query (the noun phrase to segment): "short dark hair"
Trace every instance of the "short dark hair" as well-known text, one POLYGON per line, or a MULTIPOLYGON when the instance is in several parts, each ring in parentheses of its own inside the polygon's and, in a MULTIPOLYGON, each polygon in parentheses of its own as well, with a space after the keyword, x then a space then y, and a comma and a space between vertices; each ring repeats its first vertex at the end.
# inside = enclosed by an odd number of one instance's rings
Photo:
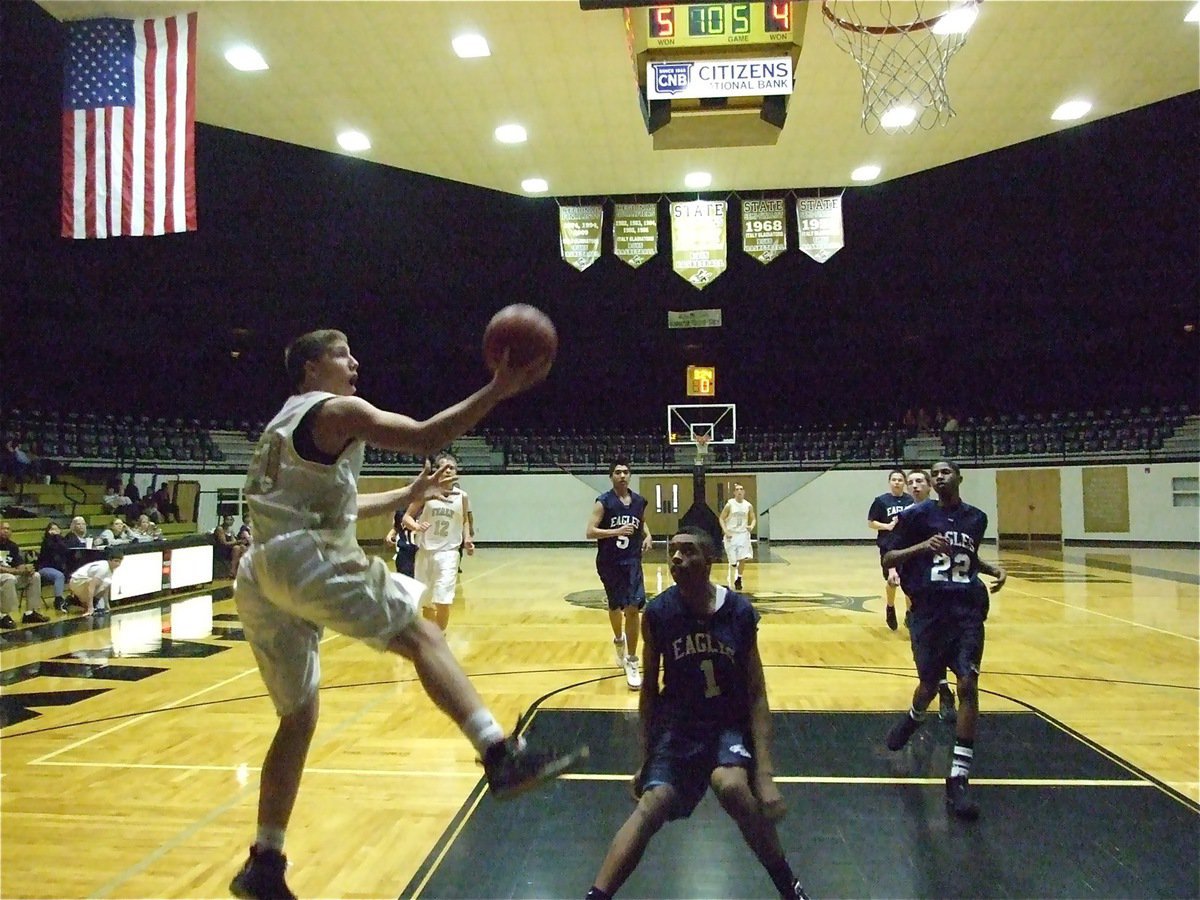
POLYGON ((330 346, 339 341, 347 341, 347 337, 343 332, 333 329, 322 329, 309 332, 293 340, 285 350, 285 370, 293 388, 298 388, 304 379, 306 363, 320 358, 330 346))
POLYGON ((104 558, 108 561, 119 560, 123 560, 125 555, 123 550, 113 550, 106 553, 104 558))
POLYGON ((715 561, 717 555, 715 545, 711 536, 706 530, 694 525, 687 525, 677 529, 674 534, 685 534, 694 538, 696 543, 700 548, 705 560, 710 563, 715 561))
POLYGON ((446 450, 437 453, 433 458, 433 462, 435 466, 440 465, 443 460, 448 460, 454 463, 457 468, 459 461, 453 452, 446 450))
POLYGON ((898 468, 894 468, 889 472, 888 476, 890 481, 891 476, 898 473, 903 477, 901 478, 907 478, 906 473, 902 469, 898 468))
POLYGON ((934 467, 940 463, 943 463, 951 468, 955 474, 961 478, 961 469, 958 463, 949 459, 940 459, 934 462, 934 467))
POLYGON ((629 459, 625 457, 617 457, 612 460, 609 469, 610 478, 617 467, 622 466, 627 468, 631 468, 629 459))
POLYGON ((930 474, 926 469, 919 467, 909 470, 908 477, 917 474, 922 474, 925 478, 927 482, 932 480, 930 474))

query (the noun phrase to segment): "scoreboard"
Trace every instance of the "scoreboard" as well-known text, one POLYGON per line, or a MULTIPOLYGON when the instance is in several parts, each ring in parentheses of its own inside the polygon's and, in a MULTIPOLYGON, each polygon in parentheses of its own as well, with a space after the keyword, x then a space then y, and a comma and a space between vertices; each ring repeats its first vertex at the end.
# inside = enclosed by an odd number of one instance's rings
POLYGON ((687 397, 715 397, 715 384, 716 378, 715 367, 711 366, 689 365, 687 369, 687 397))
POLYGON ((652 6, 645 10, 648 49, 759 45, 778 43, 787 44, 793 41, 793 11, 791 2, 737 2, 733 3, 683 4, 652 6))

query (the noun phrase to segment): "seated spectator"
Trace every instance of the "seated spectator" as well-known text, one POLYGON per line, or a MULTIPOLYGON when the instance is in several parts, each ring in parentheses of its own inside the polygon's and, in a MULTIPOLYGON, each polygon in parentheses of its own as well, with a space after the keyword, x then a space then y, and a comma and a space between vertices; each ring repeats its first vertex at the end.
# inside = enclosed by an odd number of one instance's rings
POLYGON ((241 557, 246 550, 246 546, 238 542, 233 536, 232 530, 234 517, 228 515, 223 517, 212 533, 214 548, 214 558, 224 561, 228 567, 228 578, 235 578, 241 557))
POLYGON ((161 517, 157 521, 165 523, 179 522, 179 508, 172 498, 168 486, 164 483, 149 497, 149 501, 158 511, 161 517))
POLYGON ((70 579, 70 591, 82 606, 84 615, 102 614, 108 610, 113 573, 123 561, 123 555, 117 550, 110 557, 89 563, 72 572, 70 579))
POLYGON ((54 608, 63 614, 68 610, 65 595, 65 573, 71 570, 68 554, 60 526, 54 522, 50 522, 45 528, 36 563, 38 573, 43 581, 53 582, 55 595, 54 608))
POLYGON ((957 432, 960 426, 956 415, 952 411, 947 417, 945 422, 942 427, 942 432, 957 432))
POLYGON ((0 628, 11 629, 17 627, 12 615, 19 610, 21 603, 18 596, 23 597, 26 611, 22 618, 22 624, 40 624, 50 621, 37 610, 42 606, 40 577, 32 563, 26 562, 22 551, 11 539, 11 527, 8 522, 0 521, 0 614, 0 628))
POLYGON ((134 502, 122 493, 120 480, 116 478, 108 483, 102 502, 105 511, 113 514, 125 511, 134 502))
POLYGON ((161 528, 151 518, 150 513, 143 513, 138 519, 136 527, 133 532, 133 540, 140 542, 160 541, 163 540, 163 534, 161 528))
POLYGON ((249 513, 243 515, 242 523, 238 531, 236 539, 238 543, 248 548, 252 541, 252 531, 249 513))
POLYGON ((918 409, 916 416, 916 421, 917 429, 921 432, 926 432, 930 430, 932 424, 932 420, 928 411, 923 406, 918 409))
POLYGON ((94 548, 129 543, 136 539, 133 532, 121 517, 115 517, 109 528, 105 529, 93 543, 94 548))
MULTIPOLYGON (((86 519, 81 516, 76 516, 71 521, 68 532, 64 536, 64 547, 67 553, 67 567, 63 571, 73 571, 84 563, 93 543, 92 538, 88 536, 88 527, 86 519)), ((68 603, 72 599, 68 597, 68 603)))
POLYGON ((130 500, 130 506, 125 511, 130 521, 136 521, 136 519, 143 511, 140 491, 135 482, 132 471, 123 491, 125 497, 130 500))

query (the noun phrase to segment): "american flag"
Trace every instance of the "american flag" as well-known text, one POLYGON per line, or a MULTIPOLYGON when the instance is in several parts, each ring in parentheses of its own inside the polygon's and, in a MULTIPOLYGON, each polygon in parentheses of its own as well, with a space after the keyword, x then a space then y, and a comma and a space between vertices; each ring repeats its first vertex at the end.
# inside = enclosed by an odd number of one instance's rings
POLYGON ((76 238, 155 235, 195 230, 194 133, 196 13, 162 19, 130 20, 106 18, 68 22, 62 121, 62 236, 76 238))

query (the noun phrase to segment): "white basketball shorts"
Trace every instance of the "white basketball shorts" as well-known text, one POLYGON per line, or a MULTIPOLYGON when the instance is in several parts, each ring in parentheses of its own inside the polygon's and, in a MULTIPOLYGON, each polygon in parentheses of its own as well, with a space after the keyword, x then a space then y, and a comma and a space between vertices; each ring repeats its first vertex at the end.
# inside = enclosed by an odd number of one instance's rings
POLYGON ((425 608, 434 604, 448 605, 453 603, 457 582, 457 576, 460 559, 457 549, 430 551, 422 549, 417 552, 414 576, 427 586, 421 598, 421 605, 425 608))

